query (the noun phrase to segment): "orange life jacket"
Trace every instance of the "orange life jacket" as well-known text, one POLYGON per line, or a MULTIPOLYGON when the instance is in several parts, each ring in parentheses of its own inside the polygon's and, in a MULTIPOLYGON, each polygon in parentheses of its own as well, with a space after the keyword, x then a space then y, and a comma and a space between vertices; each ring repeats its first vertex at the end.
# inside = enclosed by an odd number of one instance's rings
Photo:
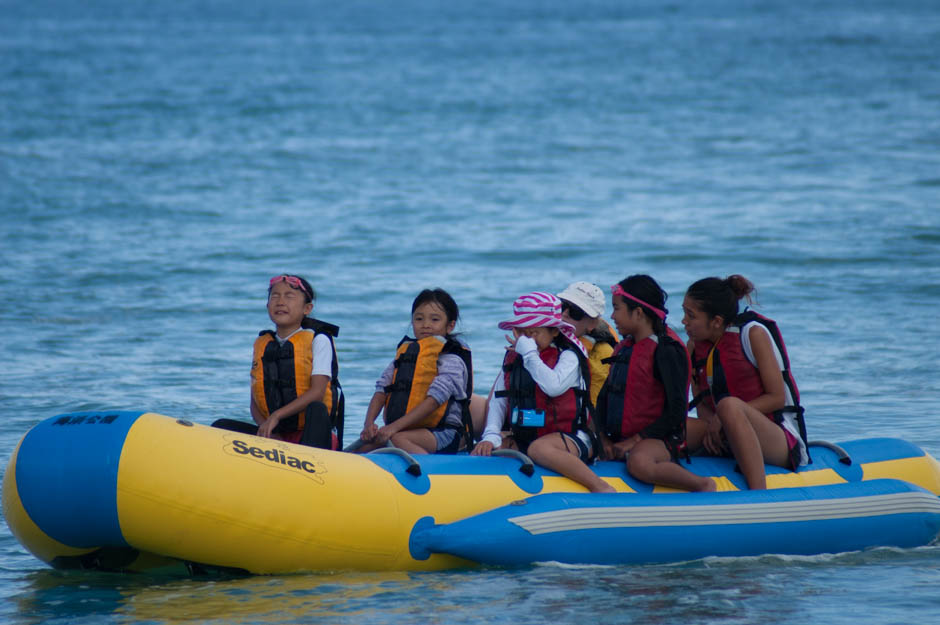
MULTIPOLYGON (((338 436, 342 441, 343 411, 343 399, 338 377, 338 362, 333 338, 338 332, 338 328, 325 322, 308 318, 305 322, 305 328, 296 332, 281 344, 272 330, 261 331, 254 344, 251 378, 252 397, 262 416, 266 418, 274 411, 286 405, 309 390, 313 366, 313 342, 316 335, 322 333, 328 337, 333 351, 331 378, 322 400, 326 406, 338 436)), ((283 436, 304 431, 304 411, 281 420, 275 431, 283 436)))
MULTIPOLYGON (((431 336, 418 340, 406 336, 400 341, 396 352, 394 373, 391 384, 385 387, 386 399, 384 412, 386 423, 391 423, 411 411, 426 398, 429 389, 438 372, 438 361, 441 355, 449 353, 457 355, 463 360, 468 372, 467 378, 466 399, 462 400, 465 423, 469 421, 469 399, 472 394, 472 362, 470 350, 456 340, 438 336, 431 336)), ((443 403, 423 420, 413 426, 413 428, 432 428, 437 426, 444 417, 455 399, 453 397, 448 401, 443 403)))

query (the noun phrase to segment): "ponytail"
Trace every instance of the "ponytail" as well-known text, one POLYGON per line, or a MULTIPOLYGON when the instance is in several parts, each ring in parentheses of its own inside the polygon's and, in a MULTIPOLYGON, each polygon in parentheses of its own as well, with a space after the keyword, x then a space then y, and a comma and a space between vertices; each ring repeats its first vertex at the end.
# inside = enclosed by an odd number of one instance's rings
POLYGON ((748 303, 752 305, 753 301, 750 294, 755 291, 755 286, 751 281, 739 274, 732 274, 725 279, 725 281, 738 300, 745 298, 748 303))
POLYGON ((699 280, 691 285, 687 291, 686 295, 697 302, 702 310, 711 318, 721 316, 726 327, 730 325, 739 312, 738 301, 743 298, 749 304, 754 304, 751 294, 756 290, 754 284, 746 278, 738 274, 733 274, 724 279, 710 277, 699 280))

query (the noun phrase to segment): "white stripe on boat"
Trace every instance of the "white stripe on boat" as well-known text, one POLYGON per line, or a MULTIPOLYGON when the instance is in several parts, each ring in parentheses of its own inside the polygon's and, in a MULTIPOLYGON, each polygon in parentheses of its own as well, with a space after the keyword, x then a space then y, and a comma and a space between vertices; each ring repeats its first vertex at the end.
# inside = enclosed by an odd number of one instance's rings
POLYGON ((691 526, 815 521, 917 513, 940 514, 940 498, 924 491, 810 501, 805 500, 763 503, 678 506, 638 506, 573 508, 513 517, 507 520, 534 535, 565 531, 636 527, 691 526))

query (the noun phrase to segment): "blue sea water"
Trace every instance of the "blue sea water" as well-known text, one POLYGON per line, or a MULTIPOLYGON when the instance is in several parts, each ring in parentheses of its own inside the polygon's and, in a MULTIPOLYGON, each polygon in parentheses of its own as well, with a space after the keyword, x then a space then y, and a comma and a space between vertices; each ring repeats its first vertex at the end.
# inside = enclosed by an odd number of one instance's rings
MULTIPOLYGON (((678 330, 682 291, 700 276, 742 273, 757 283, 760 310, 780 321, 807 408, 811 437, 836 441, 882 435, 903 437, 940 455, 937 311, 940 306, 940 5, 931 0, 633 0, 432 2, 192 0, 188 2, 0 0, 0 467, 32 424, 60 412, 102 408, 145 409, 206 423, 220 417, 247 418, 248 367, 253 336, 268 325, 264 304, 268 276, 287 270, 309 277, 320 294, 315 314, 343 327, 337 346, 347 396, 347 444, 357 433, 376 379, 408 325, 411 299, 423 287, 440 286, 453 293, 463 312, 459 328, 473 349, 477 392, 485 392, 498 371, 504 340, 496 326, 518 294, 586 279, 605 286, 633 273, 651 273, 669 292, 670 321, 678 330)), ((936 622, 940 616, 940 548, 884 550, 810 558, 719 559, 649 567, 533 567, 517 570, 177 579, 52 571, 25 551, 3 526, 0 530, 0 621, 12 623, 396 623, 530 622, 877 623, 936 622)))

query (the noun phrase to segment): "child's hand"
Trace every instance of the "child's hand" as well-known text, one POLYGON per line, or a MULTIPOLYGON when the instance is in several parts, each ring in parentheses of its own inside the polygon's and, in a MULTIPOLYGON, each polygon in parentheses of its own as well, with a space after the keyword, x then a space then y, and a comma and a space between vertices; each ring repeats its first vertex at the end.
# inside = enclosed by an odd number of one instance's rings
POLYGON ((482 441, 475 446, 470 455, 475 456, 491 456, 494 446, 492 443, 486 441, 482 441))
POLYGON ((513 335, 505 335, 506 340, 510 344, 505 347, 507 351, 515 349, 515 345, 519 335, 517 330, 513 328, 513 335))
POLYGON ((620 441, 622 442, 612 444, 610 449, 609 458, 616 461, 622 461, 625 459, 627 450, 624 448, 624 444, 627 441, 620 441))
POLYGON ((613 443, 608 440, 604 440, 604 451, 609 460, 621 461, 625 459, 627 454, 642 438, 638 435, 633 436, 620 442, 613 443))
POLYGON ((525 357, 530 354, 537 353, 538 349, 536 341, 528 336, 523 335, 518 337, 515 346, 515 351, 521 356, 525 357))
POLYGON ((707 420, 705 433, 702 442, 703 445, 708 452, 714 455, 722 455, 724 448, 724 443, 721 436, 721 423, 718 418, 714 417, 707 420))
POLYGON ((378 432, 379 429, 374 422, 365 425, 360 435, 360 439, 365 442, 372 442, 378 432))
POLYGON ((378 428, 373 438, 372 443, 382 446, 387 444, 387 442, 400 430, 392 424, 393 425, 386 425, 380 428, 378 428))
POLYGON ((268 438, 272 438, 274 430, 279 423, 281 417, 277 411, 275 411, 259 426, 257 436, 268 438))
POLYGON ((619 447, 620 451, 620 457, 623 458, 627 456, 625 455, 643 439, 639 434, 636 434, 631 437, 621 442, 616 444, 615 447, 619 447))

